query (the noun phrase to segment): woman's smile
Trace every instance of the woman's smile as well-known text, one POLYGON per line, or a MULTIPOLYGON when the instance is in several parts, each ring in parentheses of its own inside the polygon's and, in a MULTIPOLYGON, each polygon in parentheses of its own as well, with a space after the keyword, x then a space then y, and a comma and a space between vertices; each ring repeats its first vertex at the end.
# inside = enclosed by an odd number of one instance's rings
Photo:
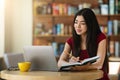
POLYGON ((76 29, 76 32, 79 33, 83 30, 80 29, 76 29))

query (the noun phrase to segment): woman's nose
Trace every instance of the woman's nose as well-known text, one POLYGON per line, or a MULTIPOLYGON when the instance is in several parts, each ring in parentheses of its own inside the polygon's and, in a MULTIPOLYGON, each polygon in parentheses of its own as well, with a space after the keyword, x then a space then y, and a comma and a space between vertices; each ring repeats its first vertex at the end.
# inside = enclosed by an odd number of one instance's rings
POLYGON ((79 29, 81 27, 80 23, 78 23, 77 26, 79 29))

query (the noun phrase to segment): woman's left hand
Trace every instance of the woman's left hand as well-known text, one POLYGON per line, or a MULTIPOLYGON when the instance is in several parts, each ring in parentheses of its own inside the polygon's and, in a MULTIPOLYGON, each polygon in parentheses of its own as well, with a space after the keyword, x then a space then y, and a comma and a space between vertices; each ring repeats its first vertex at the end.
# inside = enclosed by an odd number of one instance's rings
POLYGON ((71 67, 71 70, 76 71, 83 71, 88 70, 88 68, 90 65, 90 63, 85 64, 87 65, 77 66, 71 67))

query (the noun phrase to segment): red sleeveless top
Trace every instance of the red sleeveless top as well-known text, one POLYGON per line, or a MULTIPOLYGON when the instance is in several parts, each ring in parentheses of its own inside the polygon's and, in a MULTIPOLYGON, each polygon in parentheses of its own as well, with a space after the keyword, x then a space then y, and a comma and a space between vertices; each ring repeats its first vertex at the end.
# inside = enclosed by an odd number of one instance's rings
MULTIPOLYGON (((82 60, 90 57, 87 51, 88 50, 81 50, 80 55, 80 59, 82 60)), ((107 38, 106 37, 103 33, 100 33, 97 38, 97 44, 101 43, 99 42, 101 41, 107 38)), ((71 48, 71 49, 73 53, 73 43, 74 45, 73 41, 73 37, 70 37, 66 42, 68 43, 71 48)), ((99 79, 102 80, 109 80, 106 70, 105 72, 103 68, 102 69, 104 73, 103 78, 99 79)), ((103 66, 104 68, 104 65, 103 66)))

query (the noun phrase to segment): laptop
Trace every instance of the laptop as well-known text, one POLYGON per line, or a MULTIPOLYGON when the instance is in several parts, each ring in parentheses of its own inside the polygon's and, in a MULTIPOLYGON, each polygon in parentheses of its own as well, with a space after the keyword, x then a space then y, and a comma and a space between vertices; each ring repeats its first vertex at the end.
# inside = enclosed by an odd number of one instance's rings
POLYGON ((46 71, 58 71, 59 69, 58 68, 56 59, 54 55, 52 46, 25 46, 24 49, 24 55, 25 61, 29 61, 33 64, 31 64, 31 69, 29 70, 36 71, 36 70, 39 71, 37 70, 46 71))
POLYGON ((7 69, 10 70, 18 70, 18 62, 23 62, 24 60, 24 58, 23 53, 5 53, 3 57, 4 57, 4 61, 7 69))

